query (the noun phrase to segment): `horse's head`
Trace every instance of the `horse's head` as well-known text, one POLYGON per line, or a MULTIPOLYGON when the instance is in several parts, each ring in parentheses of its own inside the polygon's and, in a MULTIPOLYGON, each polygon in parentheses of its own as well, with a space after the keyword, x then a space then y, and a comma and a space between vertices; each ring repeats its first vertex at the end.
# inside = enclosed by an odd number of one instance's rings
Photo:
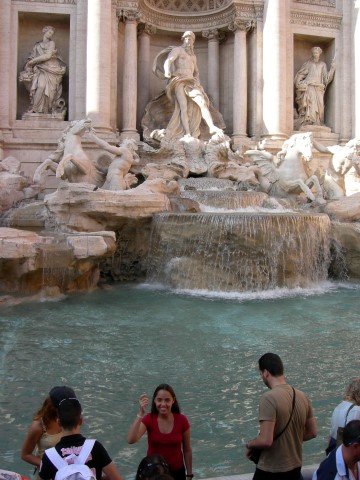
POLYGON ((294 144, 301 154, 306 161, 310 161, 312 158, 312 133, 310 132, 303 132, 305 133, 294 134, 289 141, 292 139, 294 140, 294 144))
POLYGON ((71 121, 69 132, 70 133, 74 135, 82 135, 91 128, 92 124, 92 123, 91 119, 87 118, 80 120, 76 120, 72 122, 71 121))

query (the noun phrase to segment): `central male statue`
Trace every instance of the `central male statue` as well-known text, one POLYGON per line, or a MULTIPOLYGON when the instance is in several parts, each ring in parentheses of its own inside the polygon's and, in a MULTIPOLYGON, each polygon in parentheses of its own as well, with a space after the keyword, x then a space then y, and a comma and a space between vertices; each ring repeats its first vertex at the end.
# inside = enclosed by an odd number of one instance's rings
POLYGON ((206 123, 211 135, 216 134, 223 135, 223 130, 214 125, 213 119, 209 109, 209 100, 205 92, 200 83, 199 74, 196 57, 194 53, 193 47, 195 40, 195 34, 190 31, 186 31, 182 37, 183 42, 182 46, 174 47, 169 47, 161 51, 154 60, 153 71, 160 78, 165 78, 169 79, 165 92, 170 101, 174 104, 174 111, 166 129, 172 138, 180 138, 186 135, 196 138, 200 137, 200 125, 202 118, 206 123))

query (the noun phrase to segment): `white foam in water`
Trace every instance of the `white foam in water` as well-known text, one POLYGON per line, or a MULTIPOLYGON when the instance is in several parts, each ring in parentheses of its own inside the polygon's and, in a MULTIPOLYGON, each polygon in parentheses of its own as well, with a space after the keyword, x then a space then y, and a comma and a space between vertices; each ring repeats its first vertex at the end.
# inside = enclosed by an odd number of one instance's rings
POLYGON ((277 288, 265 291, 247 292, 235 292, 213 291, 196 289, 192 290, 188 289, 172 289, 159 283, 153 284, 144 283, 137 286, 137 288, 143 288, 151 290, 161 290, 170 292, 179 295, 185 295, 195 297, 201 297, 228 300, 235 300, 241 302, 252 300, 263 300, 287 298, 298 297, 306 297, 324 294, 332 291, 336 291, 339 287, 353 289, 357 287, 353 284, 349 284, 348 287, 343 287, 347 284, 340 283, 336 283, 328 281, 319 283, 310 288, 295 288, 291 289, 287 288, 277 288))

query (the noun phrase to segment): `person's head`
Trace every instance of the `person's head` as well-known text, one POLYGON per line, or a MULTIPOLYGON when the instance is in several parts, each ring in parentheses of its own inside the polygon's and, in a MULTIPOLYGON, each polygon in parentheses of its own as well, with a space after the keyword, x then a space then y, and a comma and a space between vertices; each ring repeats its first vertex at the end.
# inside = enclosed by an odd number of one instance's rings
POLYGON ((152 454, 143 458, 140 463, 138 467, 135 480, 146 480, 152 478, 156 476, 169 474, 170 470, 169 466, 161 455, 156 454, 152 454))
POLYGON ((343 435, 343 456, 346 464, 360 461, 360 420, 352 420, 344 426, 343 435))
POLYGON ((182 38, 183 42, 183 45, 186 46, 193 47, 193 46, 195 42, 195 34, 191 31, 185 31, 181 38, 182 38))
POLYGON ((38 411, 37 411, 32 419, 37 420, 42 419, 42 420, 47 428, 50 423, 58 418, 58 407, 61 400, 65 398, 76 398, 76 394, 72 388, 65 386, 56 386, 51 389, 48 396, 45 399, 42 405, 38 411))
POLYGON ((60 424, 64 430, 70 431, 75 429, 82 424, 82 409, 79 401, 75 397, 70 399, 63 399, 60 403, 58 409, 58 416, 60 424))
POLYGON ((349 384, 345 392, 344 399, 345 400, 349 401, 357 405, 360 405, 360 378, 356 378, 349 384))
POLYGON ((317 61, 318 61, 322 52, 322 49, 320 47, 316 46, 311 49, 311 52, 314 60, 317 61))
POLYGON ((353 138, 346 143, 345 147, 352 150, 356 155, 360 150, 360 139, 354 138, 353 138))
POLYGON ((153 395, 151 409, 151 413, 155 414, 160 413, 164 413, 169 410, 173 413, 180 413, 180 407, 176 398, 175 392, 171 386, 167 384, 160 384, 155 390, 153 395))
POLYGON ((50 398, 55 408, 58 408, 61 401, 65 399, 76 399, 76 395, 74 390, 70 387, 66 386, 55 386, 50 390, 49 395, 50 398))
POLYGON ((259 369, 263 380, 266 385, 269 386, 266 377, 269 373, 273 377, 280 377, 284 375, 284 369, 282 361, 280 357, 276 354, 270 352, 263 355, 258 361, 259 369))

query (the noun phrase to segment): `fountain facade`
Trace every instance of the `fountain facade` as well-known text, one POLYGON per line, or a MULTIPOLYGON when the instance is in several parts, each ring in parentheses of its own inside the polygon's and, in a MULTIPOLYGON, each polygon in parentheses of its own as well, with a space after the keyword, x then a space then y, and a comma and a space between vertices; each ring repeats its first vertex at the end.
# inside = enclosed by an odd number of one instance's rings
MULTIPOLYGON (((32 247, 35 260, 23 262, 31 272, 10 266, 11 242, 7 238, 2 271, 15 271, 25 286, 26 279, 45 278, 44 271, 53 271, 50 260, 62 257, 66 270, 77 258, 88 265, 86 278, 142 279, 149 268, 150 278, 182 288, 249 290, 302 286, 326 278, 328 265, 335 263, 328 252, 343 251, 344 266, 354 280, 360 276, 357 266, 357 225, 359 208, 359 135, 353 99, 360 98, 357 71, 349 67, 360 43, 356 41, 358 7, 345 1, 319 0, 312 5, 305 0, 294 0, 283 9, 280 1, 219 0, 215 2, 173 2, 105 0, 47 2, 4 2, 0 28, 11 39, 17 38, 16 55, 10 56, 7 46, 1 45, 6 71, 12 72, 2 80, 0 95, 0 180, 5 187, 1 201, 3 229, 33 229, 40 235, 32 247), (321 94, 322 112, 303 111, 301 98, 321 94), (324 89, 314 89, 307 74, 310 66, 321 67, 324 89), (42 70, 50 69, 56 88, 34 88, 47 81, 42 70), (44 239, 61 234, 64 242, 45 240, 53 255, 44 254, 44 239), (328 188, 330 180, 341 185, 336 194, 328 188), (43 49, 53 54, 49 62, 38 52, 43 49), (351 193, 352 213, 343 205, 351 193), (79 233, 88 247, 80 249, 79 233), (349 95, 340 96, 339 91, 348 91, 349 95), (286 41, 276 42, 280 34, 286 41)), ((86 289, 86 280, 59 286, 61 293, 77 288, 86 289)))

